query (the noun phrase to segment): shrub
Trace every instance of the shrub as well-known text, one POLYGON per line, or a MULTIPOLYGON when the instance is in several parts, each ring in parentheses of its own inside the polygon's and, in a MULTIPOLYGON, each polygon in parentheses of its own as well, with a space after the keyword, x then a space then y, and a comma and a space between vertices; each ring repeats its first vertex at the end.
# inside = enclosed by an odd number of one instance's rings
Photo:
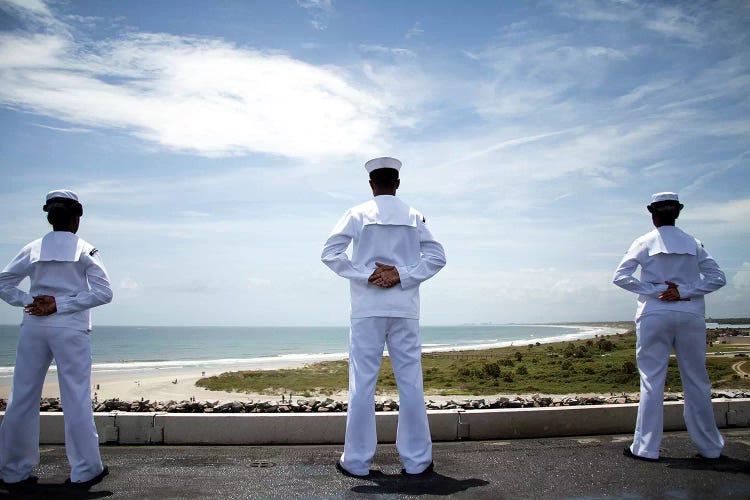
POLYGON ((572 343, 568 343, 563 350, 563 354, 566 358, 573 357, 574 357, 576 353, 576 349, 574 345, 572 343))
POLYGON ((575 350, 575 357, 578 358, 582 358, 591 357, 591 353, 588 350, 585 345, 579 345, 575 350))
POLYGON ((597 340, 597 347, 598 347, 600 351, 608 352, 613 350, 615 346, 615 344, 609 340, 603 337, 597 340))
POLYGON ((486 375, 492 378, 498 378, 502 374, 501 369, 499 364, 494 362, 484 363, 483 370, 486 375))

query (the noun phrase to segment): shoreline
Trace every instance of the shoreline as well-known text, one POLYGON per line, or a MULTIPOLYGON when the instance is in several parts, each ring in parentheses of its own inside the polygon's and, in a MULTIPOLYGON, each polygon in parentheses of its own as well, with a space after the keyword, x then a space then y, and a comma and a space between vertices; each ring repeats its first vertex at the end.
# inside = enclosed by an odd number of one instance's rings
MULTIPOLYGON (((194 384, 200 378, 214 376, 230 371, 292 369, 322 361, 342 360, 348 358, 348 353, 332 353, 316 355, 288 355, 265 358, 253 358, 246 360, 217 360, 231 363, 216 364, 216 360, 201 361, 197 360, 175 361, 174 364, 186 366, 142 368, 143 363, 136 362, 142 367, 131 369, 111 370, 112 363, 104 363, 97 365, 106 369, 97 369, 96 362, 92 371, 92 397, 102 401, 115 398, 125 401, 153 400, 160 401, 186 401, 193 398, 197 401, 258 401, 281 400, 281 394, 275 395, 207 390, 194 384)), ((576 334, 464 346, 438 346, 423 348, 423 353, 473 351, 518 345, 523 346, 537 342, 541 344, 578 340, 625 333, 629 328, 611 326, 576 325, 535 325, 542 327, 563 327, 582 330, 576 334)), ((42 398, 55 398, 60 396, 55 367, 47 372, 42 392, 42 398)), ((12 374, 4 374, 0 379, 0 399, 8 399, 11 387, 12 374)), ((425 398, 440 401, 458 397, 425 393, 425 398)), ((348 400, 348 391, 341 391, 324 397, 348 400)), ((377 397, 387 398, 397 398, 399 394, 381 393, 377 397)), ((484 397, 508 397, 516 394, 489 394, 484 397)))

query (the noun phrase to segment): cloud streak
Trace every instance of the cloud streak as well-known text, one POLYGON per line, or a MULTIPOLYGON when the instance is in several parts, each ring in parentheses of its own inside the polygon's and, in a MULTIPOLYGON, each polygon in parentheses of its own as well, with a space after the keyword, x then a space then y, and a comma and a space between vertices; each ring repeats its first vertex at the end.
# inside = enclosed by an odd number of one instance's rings
POLYGON ((63 36, 14 33, 0 37, 0 100, 3 104, 79 125, 117 129, 172 150, 212 157, 258 153, 297 158, 321 158, 376 150, 387 142, 384 131, 391 110, 378 95, 357 85, 341 69, 317 67, 286 55, 239 47, 221 41, 159 34, 135 34, 87 48, 63 36))

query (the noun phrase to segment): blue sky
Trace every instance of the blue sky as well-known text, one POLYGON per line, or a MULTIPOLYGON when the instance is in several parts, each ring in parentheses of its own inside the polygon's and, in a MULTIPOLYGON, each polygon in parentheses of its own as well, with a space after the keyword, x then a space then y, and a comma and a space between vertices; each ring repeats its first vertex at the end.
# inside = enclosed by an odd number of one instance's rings
MULTIPOLYGON (((22 245, 49 230, 40 208, 46 191, 63 187, 77 190, 86 209, 79 234, 100 248, 115 288, 115 302, 94 312, 97 324, 190 325, 347 325, 348 286, 318 261, 328 231, 347 208, 370 197, 363 163, 374 156, 398 156, 404 163, 400 196, 421 210, 448 254, 448 267, 422 287, 423 324, 621 320, 633 318, 636 297, 611 285, 612 272, 632 240, 652 228, 645 207, 654 191, 677 190, 686 207, 678 224, 701 240, 726 272, 730 284, 707 299, 709 316, 750 316, 750 4, 742 1, 680 2, 594 1, 507 2, 290 0, 277 2, 0 0, 0 194, 5 202, 0 225, 0 262, 8 262, 22 245)), ((0 323, 17 323, 21 311, 2 305, 0 323)))

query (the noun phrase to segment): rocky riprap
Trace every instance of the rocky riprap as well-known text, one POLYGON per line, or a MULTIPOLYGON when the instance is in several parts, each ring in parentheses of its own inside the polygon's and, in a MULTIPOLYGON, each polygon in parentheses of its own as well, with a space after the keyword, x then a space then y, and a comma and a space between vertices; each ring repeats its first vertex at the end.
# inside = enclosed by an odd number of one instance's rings
MULTIPOLYGON (((92 402, 92 407, 95 412, 109 412, 113 411, 130 412, 203 413, 308 413, 347 412, 347 403, 328 398, 323 400, 310 398, 283 402, 261 401, 233 401, 229 402, 207 401, 124 401, 113 399, 92 402)), ((518 396, 511 398, 453 400, 438 402, 428 399, 425 406, 430 410, 449 410, 460 409, 469 411, 487 409, 550 407, 634 403, 639 401, 639 395, 622 394, 605 396, 570 396, 562 397, 535 395, 531 396, 518 396)), ((59 398, 43 398, 40 404, 40 412, 63 412, 59 398)), ((730 391, 712 393, 712 398, 734 399, 739 398, 750 398, 750 392, 730 391)), ((383 401, 376 401, 375 406, 376 411, 398 411, 399 404, 391 398, 383 401)), ((666 393, 664 401, 678 401, 683 399, 682 393, 666 393)), ((0 398, 0 412, 6 409, 7 401, 0 398)))

